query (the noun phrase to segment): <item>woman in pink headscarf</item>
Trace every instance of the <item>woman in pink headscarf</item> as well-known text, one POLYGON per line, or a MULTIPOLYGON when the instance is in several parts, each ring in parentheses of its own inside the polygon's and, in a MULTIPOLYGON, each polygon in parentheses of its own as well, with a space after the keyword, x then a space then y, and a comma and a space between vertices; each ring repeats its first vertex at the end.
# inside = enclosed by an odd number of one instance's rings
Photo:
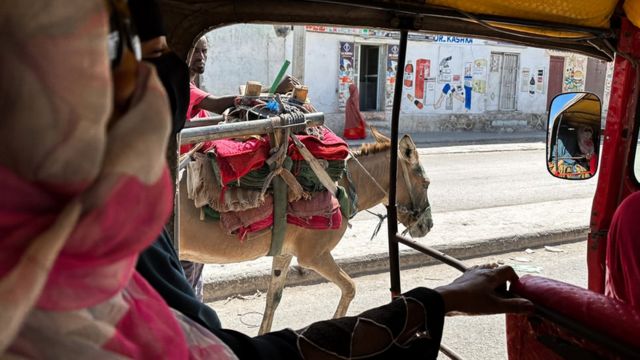
POLYGON ((0 289, 0 357, 33 358, 104 358, 233 359, 233 353, 211 333, 168 307, 164 301, 134 269, 138 253, 154 240, 168 217, 171 207, 171 184, 164 155, 169 132, 169 102, 152 65, 134 60, 132 48, 122 55, 120 64, 126 64, 126 83, 112 74, 108 55, 109 17, 103 0, 35 0, 28 2, 17 2, 0 12, 0 33, 10 38, 0 54, 0 97, 3 101, 3 118, 0 122, 0 289))
POLYGON ((582 162, 585 168, 587 168, 591 176, 595 174, 597 166, 597 155, 595 155, 595 146, 593 140, 593 128, 589 126, 583 126, 578 126, 577 133, 578 146, 581 154, 585 158, 582 162))
POLYGON ((359 92, 355 84, 351 83, 349 87, 350 96, 346 103, 345 116, 345 127, 343 135, 345 139, 364 139, 366 136, 366 122, 360 110, 359 99, 359 92))

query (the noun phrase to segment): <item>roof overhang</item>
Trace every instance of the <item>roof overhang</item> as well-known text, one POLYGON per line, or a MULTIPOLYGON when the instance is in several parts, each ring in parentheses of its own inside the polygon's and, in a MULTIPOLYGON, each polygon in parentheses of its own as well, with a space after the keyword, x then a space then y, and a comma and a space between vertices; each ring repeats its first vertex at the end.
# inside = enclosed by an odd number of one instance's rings
MULTIPOLYGON (((560 18, 564 23, 538 20, 545 14, 535 14, 534 19, 515 17, 513 11, 519 10, 518 14, 527 14, 522 8, 524 2, 513 2, 511 11, 483 11, 486 13, 469 13, 463 6, 451 7, 430 5, 415 1, 384 1, 262 0, 159 0, 168 32, 170 45, 184 57, 193 42, 200 35, 218 27, 241 23, 273 23, 326 25, 377 28, 389 30, 404 30, 470 37, 510 42, 516 44, 575 52, 605 60, 613 59, 615 34, 609 26, 613 12, 606 17, 604 27, 600 18, 598 28, 587 21, 574 21, 569 17, 560 18)), ((548 2, 550 12, 560 2, 579 3, 585 5, 596 0, 581 1, 557 0, 548 2)), ((438 3, 461 3, 465 6, 469 1, 442 1, 438 3)))

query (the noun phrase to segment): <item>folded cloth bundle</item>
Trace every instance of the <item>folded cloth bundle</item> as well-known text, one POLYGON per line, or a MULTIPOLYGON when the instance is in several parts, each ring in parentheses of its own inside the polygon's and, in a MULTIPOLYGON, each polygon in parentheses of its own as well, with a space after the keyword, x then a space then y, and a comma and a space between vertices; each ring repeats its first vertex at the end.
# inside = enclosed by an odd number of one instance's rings
MULTIPOLYGON (((327 191, 314 193, 310 199, 300 200, 289 203, 287 209, 287 222, 294 225, 311 229, 336 229, 340 227, 342 223, 342 214, 340 210, 340 205, 337 199, 327 191)), ((237 234, 240 239, 244 240, 248 234, 266 229, 273 224, 273 199, 271 195, 266 195, 263 204, 257 207, 241 211, 219 212, 206 211, 206 215, 212 220, 219 216, 221 226, 227 234, 237 234)))
MULTIPOLYGON (((241 240, 245 237, 247 232, 251 229, 251 224, 264 223, 264 219, 271 218, 271 222, 267 223, 266 227, 269 227, 273 221, 272 212, 273 214, 273 200, 271 196, 266 196, 265 199, 264 204, 258 207, 246 210, 240 211, 224 212, 220 213, 220 223, 224 230, 229 234, 239 233, 241 240)), ((254 226, 253 232, 254 231, 262 230, 258 227, 254 226)))
MULTIPOLYGON (((325 188, 309 164, 304 160, 302 161, 294 161, 292 172, 305 191, 309 191, 316 192, 325 190, 325 188)), ((328 161, 324 160, 318 160, 322 163, 326 164, 325 170, 329 176, 334 181, 339 181, 346 172, 346 162, 343 160, 332 160, 328 161)))
POLYGON ((195 153, 193 156, 194 160, 188 164, 187 179, 187 194, 189 198, 193 200, 196 207, 200 208, 206 205, 210 206, 214 210, 219 212, 240 211, 255 208, 265 203, 265 196, 258 190, 234 187, 222 189, 214 173, 214 166, 211 164, 216 160, 201 153, 195 153))
POLYGON ((342 215, 339 208, 330 216, 314 216, 302 218, 291 215, 287 215, 287 223, 301 227, 309 229, 322 230, 333 229, 337 229, 341 227, 342 223, 342 215))
POLYGON ((230 187, 240 187, 254 189, 258 190, 262 189, 264 183, 271 171, 268 165, 264 164, 263 166, 248 173, 244 176, 237 180, 229 184, 230 187))
POLYGON ((302 199, 288 204, 287 210, 287 214, 303 218, 315 216, 322 216, 329 217, 334 214, 336 210, 340 207, 338 200, 328 191, 314 192, 311 198, 307 199, 302 199))
MULTIPOLYGON (((246 226, 243 225, 236 229, 234 233, 227 233, 230 235, 236 234, 242 243, 250 234, 264 230, 270 228, 273 224, 273 214, 271 214, 264 219, 258 221, 253 223, 246 226)), ((223 225, 223 229, 226 230, 223 225)))
MULTIPOLYGON (((320 127, 321 136, 320 137, 312 135, 296 135, 299 139, 316 159, 333 160, 345 160, 349 154, 348 146, 344 140, 326 127, 320 127)), ((299 152, 295 144, 291 143, 288 149, 288 155, 294 160, 304 160, 303 156, 299 152)))
POLYGON ((253 137, 242 141, 227 139, 215 140, 204 152, 215 158, 214 169, 218 178, 223 186, 242 177, 251 171, 262 167, 269 156, 270 145, 269 140, 265 137, 253 137))

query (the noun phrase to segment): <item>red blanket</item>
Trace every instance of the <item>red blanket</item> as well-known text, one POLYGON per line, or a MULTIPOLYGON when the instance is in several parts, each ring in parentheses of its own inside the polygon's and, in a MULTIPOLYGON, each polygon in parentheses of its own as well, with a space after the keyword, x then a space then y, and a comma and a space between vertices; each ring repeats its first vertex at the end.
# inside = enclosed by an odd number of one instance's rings
MULTIPOLYGON (((287 223, 309 229, 324 230, 341 228, 342 222, 342 215, 339 208, 334 214, 329 217, 321 216, 314 216, 303 218, 291 215, 287 215, 287 223)), ((235 230, 238 236, 241 241, 245 240, 248 234, 264 230, 272 226, 273 224, 273 214, 271 213, 265 218, 249 225, 242 225, 235 230)))
POLYGON ((330 229, 337 229, 341 227, 342 223, 342 215, 339 207, 334 214, 329 217, 323 216, 313 216, 304 218, 298 217, 291 215, 287 215, 287 223, 309 229, 325 230, 330 229))
MULTIPOLYGON (((349 153, 348 150, 348 146, 344 140, 325 127, 321 127, 323 140, 311 135, 297 135, 300 140, 316 158, 328 160, 342 160, 346 159, 349 153)), ((289 156, 294 160, 304 160, 304 159, 293 142, 290 143, 288 151, 289 156)))
POLYGON ((202 150, 205 152, 213 152, 215 155, 221 181, 223 185, 227 184, 238 179, 251 171, 262 167, 269 156, 269 151, 270 147, 268 139, 265 136, 260 138, 253 138, 243 141, 238 141, 231 139, 224 139, 212 141, 210 146, 202 150))
MULTIPOLYGON (((217 174, 219 174, 222 185, 226 185, 236 180, 254 170, 262 167, 269 156, 270 144, 267 136, 259 138, 253 138, 243 141, 228 139, 218 140, 207 142, 202 152, 212 152, 215 156, 218 167, 217 174)), ((322 127, 322 140, 312 135, 297 135, 301 141, 316 158, 328 160, 345 160, 348 155, 348 146, 343 139, 336 135, 328 129, 322 127)), ((289 156, 294 160, 305 160, 292 141, 288 149, 289 156)))

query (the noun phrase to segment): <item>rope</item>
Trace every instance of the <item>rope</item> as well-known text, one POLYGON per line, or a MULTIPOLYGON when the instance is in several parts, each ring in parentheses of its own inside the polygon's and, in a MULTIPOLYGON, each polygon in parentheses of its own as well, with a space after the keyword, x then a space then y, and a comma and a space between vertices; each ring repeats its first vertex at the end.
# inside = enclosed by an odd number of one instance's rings
POLYGON ((373 211, 365 210, 369 213, 379 218, 379 222, 378 222, 370 239, 370 241, 374 239, 376 237, 380 230, 383 222, 388 216, 388 214, 384 214, 384 215, 372 212, 373 211))
POLYGON ((353 152, 349 149, 349 154, 350 152, 351 157, 361 168, 377 187, 384 195, 385 199, 388 199, 388 194, 387 192, 379 183, 369 172, 359 161, 353 152))

